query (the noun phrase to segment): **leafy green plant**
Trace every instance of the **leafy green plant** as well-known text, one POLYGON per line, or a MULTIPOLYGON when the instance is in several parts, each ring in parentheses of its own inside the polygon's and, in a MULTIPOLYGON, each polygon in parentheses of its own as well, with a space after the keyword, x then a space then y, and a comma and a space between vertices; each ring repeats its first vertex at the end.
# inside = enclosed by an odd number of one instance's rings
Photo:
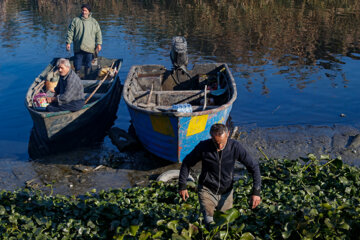
POLYGON ((234 207, 226 212, 216 212, 211 230, 207 230, 202 223, 202 217, 199 213, 198 197, 195 189, 189 189, 190 198, 185 202, 178 196, 176 183, 153 182, 147 187, 138 187, 97 192, 94 190, 83 196, 44 195, 41 191, 30 189, 20 189, 14 192, 0 191, 0 239, 245 239, 356 239, 360 230, 360 172, 359 168, 344 164, 340 158, 331 159, 327 156, 321 156, 318 160, 313 154, 299 161, 284 159, 268 159, 261 162, 261 168, 263 184, 262 191, 262 203, 254 210, 249 209, 248 198, 251 194, 252 180, 246 173, 234 184, 234 207))

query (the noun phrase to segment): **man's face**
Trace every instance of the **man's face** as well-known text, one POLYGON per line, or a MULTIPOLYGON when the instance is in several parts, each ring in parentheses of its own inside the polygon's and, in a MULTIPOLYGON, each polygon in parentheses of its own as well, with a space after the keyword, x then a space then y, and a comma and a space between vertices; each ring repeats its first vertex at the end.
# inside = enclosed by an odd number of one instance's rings
POLYGON ((60 64, 58 67, 58 69, 60 76, 66 76, 68 73, 70 69, 70 68, 64 65, 65 64, 60 64))
POLYGON ((89 17, 89 13, 90 13, 88 9, 84 7, 83 9, 82 7, 82 15, 84 18, 88 18, 89 17))
POLYGON ((228 134, 229 133, 225 132, 224 133, 218 136, 212 136, 212 139, 218 151, 220 151, 224 149, 226 145, 228 138, 228 134))

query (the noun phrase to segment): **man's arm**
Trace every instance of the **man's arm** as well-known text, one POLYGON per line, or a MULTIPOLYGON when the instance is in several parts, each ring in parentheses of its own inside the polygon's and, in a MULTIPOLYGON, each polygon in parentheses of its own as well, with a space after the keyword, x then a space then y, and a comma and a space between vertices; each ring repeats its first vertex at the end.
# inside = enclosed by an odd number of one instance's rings
POLYGON ((75 19, 73 19, 68 28, 66 40, 66 48, 68 52, 70 49, 70 45, 73 41, 74 32, 75 28, 75 19))
POLYGON ((261 178, 260 169, 258 161, 254 160, 248 153, 241 145, 242 144, 238 144, 239 156, 238 160, 245 165, 247 169, 251 174, 253 179, 253 183, 252 194, 250 201, 250 207, 253 208, 257 207, 260 204, 261 200, 260 194, 261 190, 261 178))
POLYGON ((95 39, 96 49, 98 52, 102 49, 101 44, 102 46, 102 34, 100 26, 97 21, 96 23, 96 28, 97 30, 95 35, 95 39))
POLYGON ((178 187, 179 193, 181 197, 185 202, 188 197, 189 197, 187 189, 187 178, 188 178, 191 167, 201 160, 200 151, 200 144, 198 144, 185 158, 182 163, 180 170, 179 177, 179 185, 178 187))

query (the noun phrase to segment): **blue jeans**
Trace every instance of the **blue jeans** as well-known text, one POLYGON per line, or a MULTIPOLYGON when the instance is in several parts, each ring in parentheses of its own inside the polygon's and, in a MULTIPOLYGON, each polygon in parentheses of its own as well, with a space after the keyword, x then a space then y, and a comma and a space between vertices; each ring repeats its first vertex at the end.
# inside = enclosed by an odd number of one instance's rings
POLYGON ((89 53, 81 50, 81 51, 74 54, 74 61, 75 71, 80 71, 80 70, 83 64, 86 68, 91 68, 91 63, 93 59, 93 53, 89 53))

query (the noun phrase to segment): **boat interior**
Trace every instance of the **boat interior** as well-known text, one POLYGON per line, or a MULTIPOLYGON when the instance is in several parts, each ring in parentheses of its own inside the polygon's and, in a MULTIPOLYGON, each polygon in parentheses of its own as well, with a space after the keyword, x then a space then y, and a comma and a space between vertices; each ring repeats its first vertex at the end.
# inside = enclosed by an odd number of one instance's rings
POLYGON ((124 88, 128 88, 126 94, 130 103, 138 107, 153 111, 175 111, 173 105, 188 103, 192 106, 192 112, 208 110, 216 108, 226 103, 230 100, 233 93, 231 78, 225 65, 213 64, 201 64, 196 66, 191 70, 178 69, 176 70, 167 70, 163 67, 158 65, 152 65, 138 66, 131 77, 132 81, 124 88))

